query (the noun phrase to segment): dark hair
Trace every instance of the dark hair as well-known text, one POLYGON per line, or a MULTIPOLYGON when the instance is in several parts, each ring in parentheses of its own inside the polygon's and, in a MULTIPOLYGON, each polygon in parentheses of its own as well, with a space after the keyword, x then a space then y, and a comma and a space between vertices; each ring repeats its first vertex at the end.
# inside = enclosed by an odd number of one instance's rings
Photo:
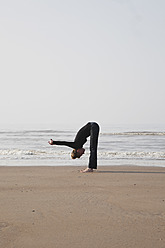
POLYGON ((78 156, 77 155, 77 151, 78 150, 74 149, 73 150, 71 153, 71 157, 72 159, 76 159, 78 156))

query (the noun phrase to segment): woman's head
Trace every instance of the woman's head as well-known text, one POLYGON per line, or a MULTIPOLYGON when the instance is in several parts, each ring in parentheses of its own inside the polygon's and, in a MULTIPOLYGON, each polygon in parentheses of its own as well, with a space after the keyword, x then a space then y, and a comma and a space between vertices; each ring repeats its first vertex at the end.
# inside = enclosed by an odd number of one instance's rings
POLYGON ((74 159, 79 158, 84 154, 85 150, 84 148, 81 148, 77 149, 73 149, 73 151, 71 153, 71 158, 74 159))

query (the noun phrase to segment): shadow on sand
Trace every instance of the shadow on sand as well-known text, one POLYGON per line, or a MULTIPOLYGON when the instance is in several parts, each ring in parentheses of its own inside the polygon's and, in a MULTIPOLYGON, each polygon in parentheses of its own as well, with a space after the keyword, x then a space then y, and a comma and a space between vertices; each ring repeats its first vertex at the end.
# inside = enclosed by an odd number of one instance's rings
POLYGON ((110 173, 125 174, 130 174, 128 173, 132 174, 130 173, 135 174, 165 174, 165 172, 155 171, 110 171, 104 170, 106 171, 99 171, 99 170, 95 173, 110 173))

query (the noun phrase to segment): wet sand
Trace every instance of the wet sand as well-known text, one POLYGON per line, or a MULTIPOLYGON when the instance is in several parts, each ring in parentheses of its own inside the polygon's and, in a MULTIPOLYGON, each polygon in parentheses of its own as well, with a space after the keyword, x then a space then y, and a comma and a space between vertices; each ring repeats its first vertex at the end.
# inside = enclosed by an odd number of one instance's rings
POLYGON ((116 166, 101 166, 97 172, 84 174, 79 172, 82 167, 13 167, 1 167, 0 168, 0 248, 92 248, 165 248, 165 168, 154 167, 116 166))

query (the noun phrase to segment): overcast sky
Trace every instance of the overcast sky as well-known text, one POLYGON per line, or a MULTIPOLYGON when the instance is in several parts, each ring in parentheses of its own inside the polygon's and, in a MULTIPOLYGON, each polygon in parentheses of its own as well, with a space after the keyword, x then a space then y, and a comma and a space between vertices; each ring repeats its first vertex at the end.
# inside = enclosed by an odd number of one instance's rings
POLYGON ((39 0, 0 0, 0 80, 1 84, 0 99, 0 114, 1 124, 8 123, 12 124, 23 123, 41 124, 62 123, 72 123, 83 124, 88 121, 97 121, 101 124, 107 123, 114 124, 129 123, 127 124, 150 123, 165 124, 165 13, 165 0, 159 0, 39 0))

